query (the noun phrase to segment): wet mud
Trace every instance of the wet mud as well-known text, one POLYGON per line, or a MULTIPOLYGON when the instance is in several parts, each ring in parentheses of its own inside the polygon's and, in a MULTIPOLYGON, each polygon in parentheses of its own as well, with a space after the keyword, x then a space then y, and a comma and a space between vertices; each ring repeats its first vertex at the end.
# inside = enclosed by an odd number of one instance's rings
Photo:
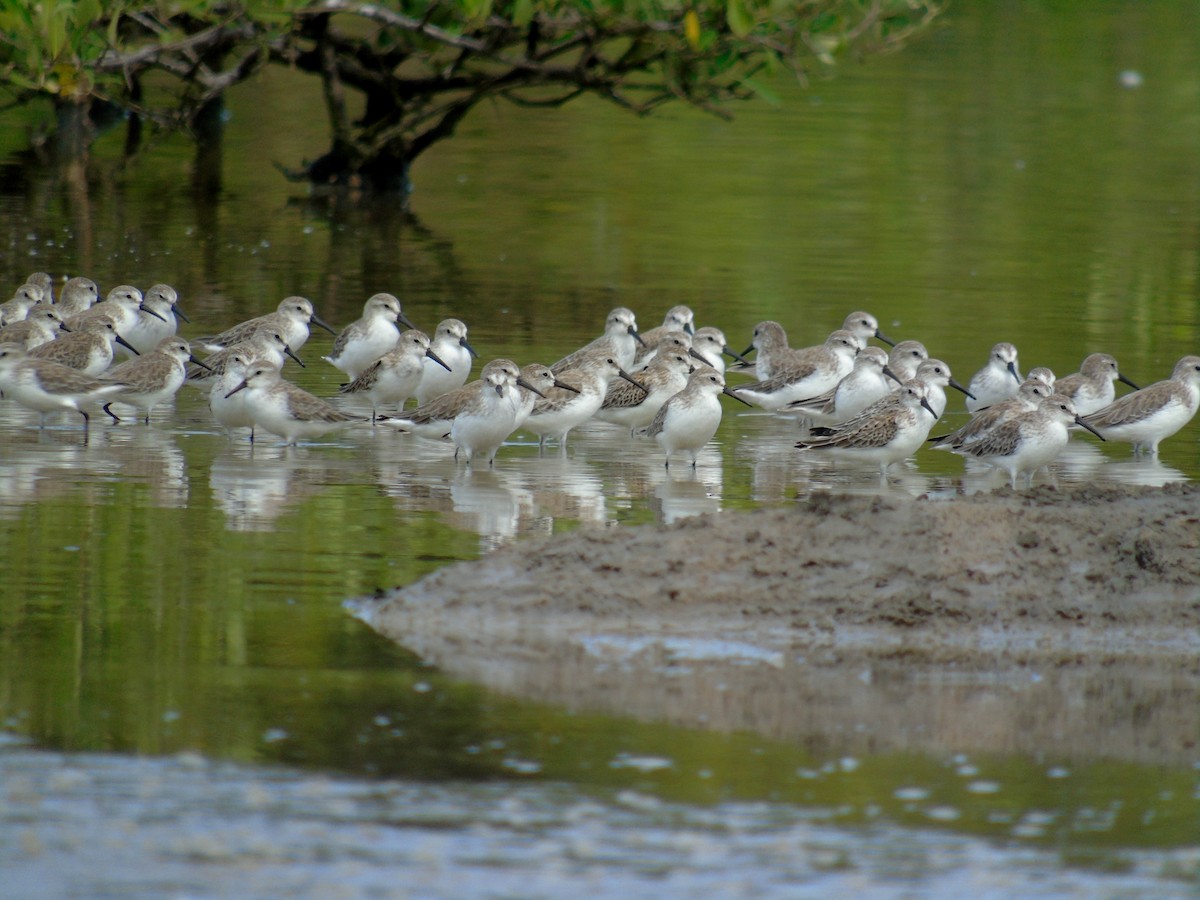
POLYGON ((668 527, 590 528, 513 544, 476 561, 447 567, 410 586, 354 603, 356 613, 383 633, 451 673, 527 699, 722 730, 748 729, 824 751, 877 752, 892 750, 1046 753, 1061 758, 1106 758, 1163 763, 1193 761, 1200 732, 1200 485, 1185 483, 1156 488, 1110 486, 987 493, 937 501, 815 494, 789 508, 699 517, 668 527))

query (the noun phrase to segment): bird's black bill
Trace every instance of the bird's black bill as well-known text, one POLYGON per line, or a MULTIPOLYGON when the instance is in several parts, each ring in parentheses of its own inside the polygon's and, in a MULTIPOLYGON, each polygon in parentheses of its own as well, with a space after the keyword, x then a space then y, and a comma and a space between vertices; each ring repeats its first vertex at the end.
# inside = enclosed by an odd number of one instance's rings
POLYGON ((741 397, 733 391, 727 388, 723 388, 721 392, 748 406, 752 406, 752 404, 741 397))
POLYGON ((1075 418, 1075 424, 1087 430, 1097 436, 1100 440, 1105 441, 1107 440, 1100 432, 1077 415, 1075 418))
POLYGON ((954 379, 949 379, 949 386, 961 392, 968 397, 972 399, 978 399, 969 390, 954 379))
POLYGON ((545 395, 534 386, 522 378, 517 378, 516 384, 536 394, 536 395, 545 399, 545 395))

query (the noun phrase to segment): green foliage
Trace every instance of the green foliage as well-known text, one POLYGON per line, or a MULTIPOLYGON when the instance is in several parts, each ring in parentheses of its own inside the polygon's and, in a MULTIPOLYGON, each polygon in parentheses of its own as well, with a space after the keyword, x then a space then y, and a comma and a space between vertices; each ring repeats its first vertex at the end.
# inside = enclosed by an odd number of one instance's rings
MULTIPOLYGON (((14 0, 0 2, 0 32, 5 36, 0 43, 0 81, 20 91, 55 95, 85 93, 92 89, 87 65, 103 52, 113 35, 104 25, 100 0, 81 0, 77 2, 50 0, 35 4, 14 0)), ((111 21, 119 19, 119 10, 111 21)))
POLYGON ((788 67, 802 75, 809 63, 830 64, 844 51, 882 52, 900 45, 937 15, 940 0, 810 0, 800 3, 777 0, 618 0, 606 3, 547 0, 469 0, 375 4, 346 0, 117 0, 49 0, 31 5, 21 0, 0 0, 0 85, 20 103, 47 96, 82 103, 101 98, 168 128, 188 127, 200 109, 268 62, 300 69, 322 79, 338 161, 334 177, 340 178, 372 163, 405 166, 431 145, 449 136, 465 114, 483 99, 498 98, 524 105, 551 107, 589 93, 642 115, 672 101, 682 101, 724 116, 729 101, 767 95, 757 75, 788 67), (346 91, 361 93, 370 113, 359 123, 347 108, 346 91), (141 95, 141 78, 155 72, 161 93, 152 102, 141 95))

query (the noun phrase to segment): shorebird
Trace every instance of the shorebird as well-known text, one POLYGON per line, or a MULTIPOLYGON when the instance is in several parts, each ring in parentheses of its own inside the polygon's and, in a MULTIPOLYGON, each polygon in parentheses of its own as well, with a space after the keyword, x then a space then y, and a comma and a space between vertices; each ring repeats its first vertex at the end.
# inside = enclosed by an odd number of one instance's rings
POLYGON ((756 356, 753 368, 758 381, 765 381, 774 374, 773 364, 776 359, 782 359, 794 350, 789 347, 787 335, 782 325, 777 322, 768 320, 760 322, 754 327, 751 345, 741 353, 743 357, 754 351, 756 356))
POLYGON ((726 366, 723 356, 728 356, 751 368, 751 364, 741 355, 731 349, 728 345, 726 336, 720 329, 713 326, 705 326, 696 330, 692 337, 692 355, 702 362, 724 374, 726 366))
POLYGON ((889 389, 898 390, 901 385, 915 377, 918 368, 922 362, 929 358, 927 350, 921 342, 913 340, 906 340, 898 343, 891 349, 888 359, 888 367, 898 380, 889 389))
POLYGON ((428 403, 399 416, 380 416, 377 421, 390 424, 405 432, 436 440, 450 439, 456 446, 456 459, 461 451, 469 464, 478 457, 491 465, 500 446, 512 432, 523 401, 517 390, 522 387, 541 396, 541 392, 523 378, 515 363, 506 359, 496 359, 482 367, 479 379, 438 397, 428 403))
POLYGON ((113 395, 127 387, 121 383, 98 379, 52 360, 31 358, 20 344, 0 344, 0 393, 21 405, 40 414, 40 427, 45 428, 47 414, 56 411, 73 411, 83 416, 85 431, 91 421, 84 406, 113 395))
POLYGON ((1102 435, 1078 416, 1071 399, 1054 394, 1040 401, 1036 409, 1015 414, 976 440, 953 448, 953 452, 977 459, 1008 472, 1012 488, 1016 488, 1019 475, 1025 474, 1027 487, 1031 485, 1033 476, 1037 469, 1053 461, 1069 441, 1068 425, 1075 424, 1087 429, 1103 439, 1102 435))
POLYGON ((1113 403, 1116 395, 1114 381, 1120 381, 1138 391, 1138 386, 1120 373, 1117 362, 1111 355, 1104 353, 1092 353, 1084 359, 1079 372, 1053 381, 1054 394, 1065 396, 1072 400, 1079 415, 1085 417, 1113 403))
POLYGON ((88 278, 80 276, 75 276, 66 281, 59 295, 58 301, 55 305, 65 320, 88 309, 99 301, 99 295, 98 288, 95 282, 88 278))
POLYGON ((185 382, 187 361, 199 362, 192 357, 190 344, 180 337, 170 336, 162 339, 152 351, 117 365, 105 374, 106 379, 123 383, 126 387, 117 393, 103 406, 103 410, 117 423, 121 419, 110 409, 113 403, 127 404, 143 411, 145 424, 149 424, 152 410, 156 405, 173 397, 185 382))
POLYGON ((39 271, 30 274, 26 279, 26 284, 34 286, 42 290, 40 302, 45 305, 53 305, 55 301, 54 292, 54 280, 48 273, 39 271))
POLYGON ((668 353, 681 353, 685 355, 692 355, 692 336, 687 332, 680 330, 661 332, 654 348, 648 353, 639 357, 629 371, 636 375, 645 370, 659 354, 668 353))
POLYGON ((106 318, 113 322, 116 332, 120 335, 129 330, 136 321, 139 310, 143 308, 143 295, 137 288, 129 285, 120 285, 110 290, 103 301, 98 302, 89 308, 73 315, 64 317, 64 322, 71 331, 82 330, 84 323, 106 318))
POLYGON ((468 328, 460 319, 452 318, 444 320, 438 324, 430 347, 441 362, 440 366, 431 358, 423 363, 422 374, 415 392, 418 405, 423 405, 441 394, 457 389, 465 384, 469 375, 473 360, 478 356, 467 340, 468 328))
POLYGON ((1006 420, 1017 414, 1036 409, 1040 401, 1053 393, 1053 389, 1046 386, 1043 381, 1028 376, 1019 388, 1017 395, 1007 400, 1001 401, 979 411, 964 425, 952 432, 930 438, 929 442, 934 449, 952 450, 977 440, 1006 420))
POLYGON ((449 367, 432 348, 429 337, 421 331, 410 329, 401 334, 395 347, 366 368, 353 380, 339 388, 342 394, 365 394, 372 405, 371 422, 375 422, 379 409, 393 404, 398 410, 416 392, 422 380, 426 361, 449 371, 449 367))
POLYGON ((575 392, 556 388, 546 393, 543 399, 537 401, 523 427, 539 436, 539 448, 549 439, 557 439, 561 447, 565 450, 567 436, 572 429, 592 418, 602 405, 610 379, 621 378, 641 388, 646 388, 624 369, 612 354, 593 352, 572 368, 554 373, 560 380, 574 388, 575 392))
POLYGON ((911 456, 922 444, 936 420, 933 410, 927 400, 928 389, 924 383, 914 380, 906 383, 897 391, 871 405, 856 416, 836 426, 814 428, 809 437, 795 444, 798 449, 827 451, 835 456, 879 465, 880 477, 886 479, 887 469, 891 464, 911 456))
POLYGON ((247 340, 263 330, 280 333, 293 351, 298 352, 310 338, 310 326, 315 324, 332 334, 337 332, 316 314, 311 301, 301 296, 289 296, 280 302, 275 311, 243 321, 215 336, 199 338, 194 342, 208 352, 217 352, 247 340))
POLYGON ((187 367, 187 383, 193 386, 208 390, 214 381, 223 375, 229 362, 235 354, 247 356, 251 359, 264 361, 281 370, 286 357, 290 357, 303 368, 305 364, 290 348, 281 334, 277 332, 260 331, 251 338, 209 356, 203 360, 204 366, 194 364, 187 367))
POLYGON ((1118 398, 1110 405, 1083 418, 1082 423, 1108 440, 1131 441, 1135 453, 1157 454, 1160 442, 1173 435, 1186 425, 1195 414, 1200 403, 1200 356, 1185 356, 1177 362, 1170 377, 1118 398))
POLYGON ((351 379, 355 378, 368 366, 394 347, 399 338, 400 332, 396 322, 401 322, 409 329, 415 328, 403 313, 398 299, 390 293, 377 293, 364 303, 363 316, 346 327, 336 336, 331 354, 322 358, 347 374, 351 379))
POLYGON ((529 387, 520 387, 519 398, 514 425, 514 431, 520 429, 531 414, 538 399, 544 397, 551 388, 559 388, 570 392, 579 393, 578 389, 562 381, 556 377, 549 367, 539 363, 534 363, 521 367, 521 380, 529 387))
POLYGON ((690 456, 692 469, 696 467, 698 453, 714 436, 721 422, 723 410, 717 395, 724 393, 744 403, 746 402, 726 388, 724 377, 712 367, 700 366, 690 375, 684 388, 666 401, 645 430, 645 435, 654 439, 664 451, 664 467, 669 468, 671 456, 681 450, 690 456))
POLYGON ((22 344, 27 351, 54 340, 60 333, 65 331, 60 313, 54 306, 38 305, 29 311, 24 319, 0 329, 0 342, 22 344))
POLYGON ((609 384, 600 407, 595 414, 595 419, 630 429, 630 433, 649 424, 663 404, 686 386, 693 367, 690 356, 677 352, 665 352, 660 348, 648 366, 636 374, 637 382, 618 380, 609 384))
POLYGON ((875 317, 869 313, 862 311, 856 311, 847 315, 840 328, 854 334, 861 340, 861 346, 865 347, 868 339, 875 338, 892 347, 896 346, 896 342, 889 338, 880 331, 878 323, 875 317))
POLYGON ((41 288, 36 285, 26 283, 17 288, 12 298, 0 305, 0 329, 24 320, 27 316, 30 310, 42 302, 43 292, 41 288))
POLYGON ((771 356, 772 375, 767 379, 732 389, 743 401, 750 401, 767 410, 777 410, 796 400, 816 397, 835 387, 841 379, 851 372, 860 343, 855 335, 839 329, 833 332, 823 344, 800 351, 791 351, 785 356, 777 352, 771 356))
POLYGON ((845 421, 887 395, 891 390, 890 385, 897 378, 888 366, 888 353, 877 347, 866 347, 859 351, 855 358, 852 370, 832 389, 815 397, 793 401, 786 406, 787 410, 797 412, 814 425, 832 425, 845 421))
POLYGON ((175 336, 178 330, 178 320, 189 321, 182 311, 177 308, 178 294, 169 284, 157 283, 147 290, 131 325, 120 334, 140 354, 147 354, 155 350, 165 338, 175 336))
POLYGON ((670 308, 666 314, 662 324, 640 334, 642 343, 636 352, 633 366, 644 367, 657 349, 662 338, 669 332, 682 332, 690 338, 695 334, 694 312, 684 304, 670 308))
POLYGON ((301 388, 284 380, 278 368, 268 363, 250 367, 241 383, 227 395, 226 400, 243 391, 247 391, 246 408, 256 426, 283 438, 286 444, 294 445, 301 439, 318 437, 352 423, 365 421, 364 417, 344 412, 301 388))
POLYGON ((1032 379, 1040 381, 1047 387, 1052 389, 1056 388, 1057 379, 1055 373, 1050 368, 1042 366, 1038 366, 1029 370, 1026 376, 1026 380, 1032 379))
POLYGON ((92 376, 99 376, 112 365, 114 358, 114 346, 119 345, 129 347, 128 343, 120 337, 111 319, 104 317, 78 322, 70 333, 63 334, 52 341, 39 345, 29 352, 30 357, 53 361, 92 376))
POLYGON ((558 374, 578 366, 584 358, 596 352, 601 352, 614 358, 621 367, 627 370, 632 366, 641 339, 636 326, 636 317, 632 311, 624 307, 619 307, 612 310, 607 316, 603 335, 551 365, 551 370, 558 374))
POLYGON ((247 405, 245 392, 231 393, 244 379, 251 368, 270 364, 267 360, 256 359, 248 345, 235 345, 226 355, 222 372, 211 380, 209 406, 215 420, 226 432, 227 436, 232 437, 233 429, 243 427, 250 429, 250 443, 254 442, 255 421, 247 405))
POLYGON ((973 412, 1014 396, 1023 379, 1019 372, 1016 346, 1007 342, 999 342, 992 347, 987 363, 973 376, 968 385, 969 390, 975 399, 967 398, 966 405, 968 411, 973 412))
POLYGON ((481 373, 483 387, 458 407, 451 424, 449 436, 456 448, 455 458, 463 452, 469 465, 477 458, 485 460, 490 467, 501 444, 513 432, 521 401, 517 388, 523 388, 540 395, 540 391, 522 378, 518 367, 510 359, 490 362, 481 373))
POLYGON ((926 399, 934 413, 935 419, 940 419, 944 412, 947 402, 945 387, 953 387, 971 399, 971 393, 953 378, 949 365, 940 360, 931 358, 922 361, 918 366, 914 378, 924 383, 928 389, 926 399))

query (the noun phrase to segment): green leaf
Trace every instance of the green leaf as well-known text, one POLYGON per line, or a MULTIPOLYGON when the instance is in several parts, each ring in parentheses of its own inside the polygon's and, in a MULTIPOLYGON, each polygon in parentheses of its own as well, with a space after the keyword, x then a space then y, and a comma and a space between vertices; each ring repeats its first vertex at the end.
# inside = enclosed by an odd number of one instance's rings
POLYGON ((743 37, 755 27, 755 18, 748 8, 746 0, 727 0, 726 13, 726 19, 732 33, 739 37, 743 37))
POLYGON ((490 13, 492 9, 492 0, 462 0, 463 7, 469 19, 477 20, 481 20, 487 17, 490 13))
POLYGON ((530 0, 516 0, 512 7, 511 20, 517 26, 526 26, 531 22, 535 11, 534 3, 530 0))
POLYGON ((777 94, 760 81, 751 77, 746 77, 741 80, 741 83, 751 90, 759 97, 768 103, 774 106, 781 106, 781 99, 777 94))

